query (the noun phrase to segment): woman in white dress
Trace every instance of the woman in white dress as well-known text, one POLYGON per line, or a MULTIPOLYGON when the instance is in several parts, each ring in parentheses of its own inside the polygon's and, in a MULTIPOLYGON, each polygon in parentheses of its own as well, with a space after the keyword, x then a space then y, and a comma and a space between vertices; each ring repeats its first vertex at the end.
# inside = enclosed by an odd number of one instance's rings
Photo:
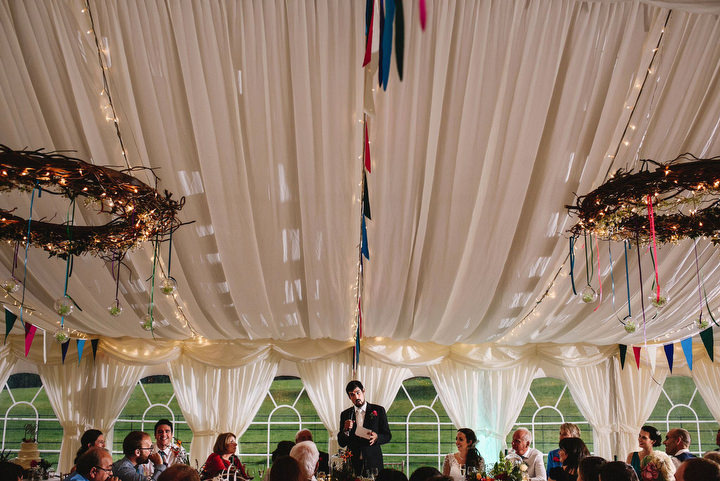
POLYGON ((455 481, 466 481, 461 468, 464 464, 466 470, 474 468, 478 472, 482 473, 485 469, 485 464, 484 460, 475 447, 477 440, 475 433, 470 428, 462 428, 457 431, 456 438, 457 453, 447 455, 444 461, 442 475, 449 476, 455 481))

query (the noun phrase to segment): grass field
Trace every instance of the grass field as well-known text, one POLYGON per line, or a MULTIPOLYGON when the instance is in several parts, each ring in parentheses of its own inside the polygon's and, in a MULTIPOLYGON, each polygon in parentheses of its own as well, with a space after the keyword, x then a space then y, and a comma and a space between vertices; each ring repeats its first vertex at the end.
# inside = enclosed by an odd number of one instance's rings
MULTIPOLYGON (((435 388, 427 377, 407 379, 387 413, 394 439, 383 447, 387 462, 411 461, 408 470, 423 465, 437 465, 445 454, 454 451, 455 429, 436 396, 435 388)), ((243 459, 253 471, 266 462, 268 453, 273 450, 278 441, 292 439, 301 426, 310 429, 322 450, 327 450, 328 434, 303 389, 302 382, 296 378, 276 378, 253 423, 240 439, 240 449, 243 459)), ((63 435, 37 375, 15 375, 9 380, 13 397, 5 388, 0 395, 0 415, 3 421, 4 449, 13 451, 18 448, 26 423, 39 419, 39 440, 44 458, 55 464, 63 435)), ((546 453, 557 446, 558 424, 564 421, 578 423, 583 431, 583 438, 592 451, 592 433, 562 381, 549 378, 535 379, 516 426, 534 427, 536 447, 546 453)), ((186 425, 167 376, 155 376, 143 380, 143 385, 136 388, 121 415, 114 432, 116 459, 120 457, 121 441, 128 432, 135 430, 151 431, 155 420, 165 417, 175 418, 176 424, 175 433, 189 450, 193 435, 186 425)), ((717 425, 699 394, 690 399, 695 389, 691 378, 673 377, 665 381, 665 390, 675 406, 671 413, 669 427, 686 427, 693 436, 693 449, 697 449, 697 424, 691 407, 701 422, 700 440, 704 450, 713 447, 717 425)), ((673 404, 662 394, 650 419, 660 431, 665 431, 668 411, 673 404)))

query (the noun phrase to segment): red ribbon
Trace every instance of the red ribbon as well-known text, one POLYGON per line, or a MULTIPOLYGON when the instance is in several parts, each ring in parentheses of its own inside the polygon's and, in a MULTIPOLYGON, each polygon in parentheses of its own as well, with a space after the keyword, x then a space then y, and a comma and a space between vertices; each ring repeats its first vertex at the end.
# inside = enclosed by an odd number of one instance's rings
POLYGON ((648 204, 648 212, 650 228, 653 245, 654 258, 655 260, 654 265, 656 281, 656 290, 657 300, 659 303, 660 297, 660 292, 659 277, 657 265, 658 265, 658 260, 656 242, 655 228, 654 215, 652 203, 652 196, 648 194, 647 198, 648 204))
POLYGON ((597 271, 599 282, 598 295, 599 293, 599 300, 598 304, 593 311, 594 312, 598 309, 602 302, 602 281, 600 273, 600 259, 599 244, 597 240, 597 236, 595 233, 595 241, 597 253, 597 259, 598 267, 597 271))

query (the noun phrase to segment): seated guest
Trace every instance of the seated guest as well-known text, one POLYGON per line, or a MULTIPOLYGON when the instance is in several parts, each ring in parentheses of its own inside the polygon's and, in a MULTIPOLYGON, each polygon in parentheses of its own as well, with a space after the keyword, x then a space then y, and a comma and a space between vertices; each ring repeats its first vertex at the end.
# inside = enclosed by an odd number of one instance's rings
POLYGON ((675 474, 676 481, 720 481, 720 465, 707 459, 701 458, 691 458, 681 463, 681 464, 675 474))
POLYGON ((151 438, 147 433, 140 431, 133 431, 126 436, 123 442, 123 452, 125 456, 120 460, 114 463, 112 469, 114 475, 122 481, 147 481, 149 478, 155 481, 166 468, 159 454, 151 451, 153 450, 151 438), (154 472, 151 478, 142 474, 137 471, 137 466, 145 464, 148 460, 154 464, 154 472))
POLYGON ((20 465, 7 461, 2 461, 0 464, 0 480, 7 481, 23 481, 23 469, 20 465))
POLYGON ((653 453, 654 448, 660 446, 662 442, 662 437, 656 428, 652 426, 646 425, 641 427, 638 437, 638 445, 641 451, 636 451, 628 454, 626 462, 634 468, 639 478, 640 476, 641 460, 653 453))
POLYGON ((316 481, 315 474, 319 461, 319 452, 315 444, 311 441, 303 441, 294 445, 290 452, 290 456, 297 460, 301 471, 301 481, 316 481))
MULTIPOLYGON (((576 424, 570 423, 562 423, 559 429, 559 437, 558 441, 570 437, 581 438, 581 430, 576 424)), ((561 467, 562 463, 559 458, 559 448, 550 451, 548 454, 546 470, 548 474, 553 467, 561 467)))
POLYGON ((530 447, 532 440, 532 436, 529 430, 525 428, 520 428, 514 432, 512 440, 512 446, 514 453, 510 454, 507 458, 518 462, 522 462, 528 466, 526 473, 530 481, 544 481, 546 478, 545 466, 543 460, 543 454, 538 450, 530 447))
POLYGON ((468 428, 462 428, 457 431, 455 442, 457 448, 457 452, 448 454, 445 459, 443 466, 442 475, 449 476, 455 481, 464 481, 465 475, 461 473, 461 466, 465 466, 468 475, 472 476, 472 471, 481 473, 485 471, 485 462, 475 446, 477 441, 474 431, 468 428))
POLYGON ((73 474, 68 477, 66 481, 104 481, 113 475, 113 463, 112 458, 109 452, 103 448, 97 447, 92 447, 85 452, 77 459, 76 470, 73 474))
POLYGON ((221 433, 216 440, 213 449, 213 453, 210 454, 205 463, 201 475, 202 479, 210 479, 225 471, 238 471, 238 477, 248 478, 240 459, 235 454, 238 445, 236 441, 236 436, 232 433, 221 433))
POLYGON ((174 464, 166 469, 159 477, 157 481, 200 481, 199 473, 195 469, 188 465, 184 464, 174 464))
MULTIPOLYGON (((172 422, 167 419, 161 419, 155 424, 154 431, 156 441, 153 446, 153 451, 160 454, 163 464, 167 467, 177 464, 187 464, 188 459, 184 448, 173 440, 173 427, 172 422)), ((153 473, 153 466, 151 462, 143 466, 146 476, 150 477, 153 473)))
POLYGON ((88 449, 92 447, 96 447, 105 448, 105 442, 103 433, 99 430, 95 429, 89 429, 83 433, 80 442, 81 446, 77 452, 73 463, 76 465, 80 456, 85 453, 88 449))
POLYGON ((428 466, 424 466, 416 469, 410 476, 409 481, 428 481, 441 474, 436 468, 428 466))
POLYGON ((269 481, 301 481, 301 471, 299 463, 292 457, 288 455, 281 455, 274 460, 269 477, 269 481))
POLYGON ((588 456, 581 460, 578 467, 578 476, 577 481, 599 481, 599 476, 600 468, 607 462, 604 458, 596 456, 588 456))
MULTIPOLYGON (((318 472, 328 473, 329 469, 329 455, 327 452, 319 451, 319 459, 318 472)), ((313 441, 313 439, 311 431, 305 429, 300 431, 296 434, 295 443, 298 443, 304 441, 313 441)))
POLYGON ((559 452, 559 456, 562 466, 553 468, 548 474, 548 480, 553 481, 576 481, 578 476, 578 468, 580 461, 590 454, 581 438, 569 437, 560 440, 559 444, 560 448, 559 452))
POLYGON ((606 462, 600 469, 600 475, 599 477, 600 481, 639 481, 638 477, 634 469, 630 465, 620 461, 606 462))
POLYGON ((720 464, 720 452, 716 451, 712 451, 705 453, 702 458, 708 459, 717 463, 720 464))
POLYGON ((292 448, 295 444, 293 441, 280 441, 277 445, 275 450, 271 454, 271 463, 274 463, 275 459, 280 456, 289 456, 292 448))
POLYGON ((392 469, 384 468, 379 471, 379 473, 375 479, 375 481, 408 481, 408 480, 404 473, 400 471, 392 469))
POLYGON ((664 443, 666 453, 671 456, 671 458, 676 468, 684 461, 695 456, 689 452, 689 447, 691 442, 691 438, 689 433, 686 429, 679 428, 668 430, 664 443))

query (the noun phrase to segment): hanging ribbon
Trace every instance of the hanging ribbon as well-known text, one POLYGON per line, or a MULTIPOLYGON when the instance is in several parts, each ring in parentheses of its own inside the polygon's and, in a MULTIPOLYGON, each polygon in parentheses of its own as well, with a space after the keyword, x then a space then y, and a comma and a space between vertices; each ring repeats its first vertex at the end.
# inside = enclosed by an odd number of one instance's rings
POLYGON ((570 263, 570 273, 572 290, 574 295, 578 295, 577 294, 576 288, 574 280, 575 250, 575 243, 577 236, 571 236, 569 241, 570 245, 569 247, 570 253, 569 251, 570 263))
MULTIPOLYGON (((72 241, 72 231, 71 227, 74 225, 75 207, 75 199, 73 198, 68 209, 66 225, 66 232, 68 237, 69 245, 72 241)), ((66 267, 63 297, 68 297, 67 291, 68 287, 68 283, 70 275, 73 255, 69 253, 66 260, 66 267)), ((62 314, 60 324, 62 329, 64 326, 64 316, 62 314)))
POLYGON ((598 293, 599 301, 597 305, 593 310, 593 312, 597 311, 602 302, 602 282, 600 268, 600 261, 599 242, 598 243, 596 233, 595 235, 595 243, 597 251, 597 261, 598 273, 597 271, 599 283, 598 293))
POLYGON ((698 283, 699 307, 700 312, 698 322, 701 323, 702 321, 702 316, 703 312, 702 305, 702 293, 701 280, 699 268, 699 262, 698 258, 697 249, 696 239, 693 239, 694 247, 694 252, 696 267, 696 272, 698 283))
POLYGON ((628 307, 628 317, 632 318, 631 309, 631 303, 630 301, 631 297, 630 293, 629 276, 628 259, 627 252, 628 248, 632 248, 629 243, 626 239, 624 242, 624 248, 625 268, 627 293, 628 307))
POLYGON ((26 238, 25 254, 24 261, 24 271, 22 283, 22 292, 19 318, 22 326, 24 326, 23 318, 24 306, 24 301, 26 292, 27 270, 28 252, 31 236, 30 238, 32 216, 33 206, 35 195, 35 193, 39 188, 37 181, 32 191, 31 195, 30 210, 30 214, 28 218, 28 226, 26 238))
POLYGON ((638 265, 640 284, 640 294, 641 306, 643 322, 643 335, 644 343, 647 344, 646 325, 646 320, 644 306, 644 298, 643 291, 644 293, 642 271, 641 264, 641 260, 639 240, 639 232, 636 232, 637 255, 638 259, 638 265))
POLYGON ((655 225, 653 208, 652 201, 652 196, 648 194, 647 198, 648 206, 648 212, 649 220, 652 242, 652 247, 654 255, 653 260, 655 274, 656 294, 656 298, 659 303, 660 300, 660 292, 659 277, 656 259, 657 259, 657 251, 655 229, 655 225))

